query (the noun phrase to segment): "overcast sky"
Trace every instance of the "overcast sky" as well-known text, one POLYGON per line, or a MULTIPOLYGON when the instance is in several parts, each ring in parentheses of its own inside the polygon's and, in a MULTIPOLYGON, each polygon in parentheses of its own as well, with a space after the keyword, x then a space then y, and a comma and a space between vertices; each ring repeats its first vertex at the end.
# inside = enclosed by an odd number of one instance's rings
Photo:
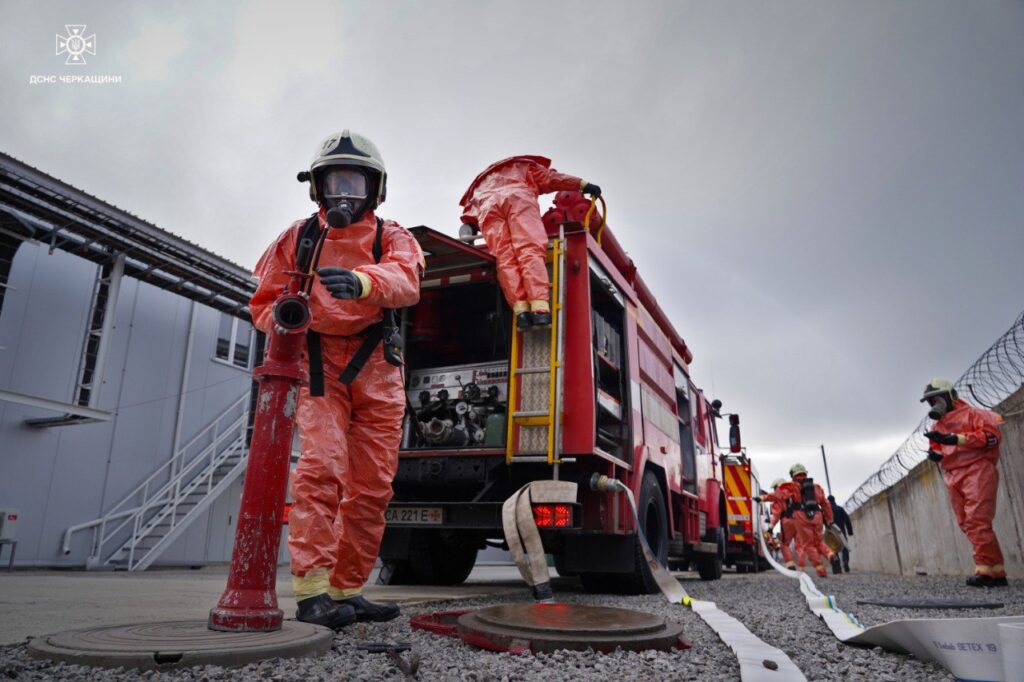
POLYGON ((694 352, 697 383, 742 415, 745 441, 765 480, 782 475, 792 461, 802 461, 822 480, 818 443, 828 447, 833 488, 841 501, 888 456, 921 419, 920 390, 934 374, 956 378, 1024 309, 1024 2, 809 2, 435 2, 235 3, 40 2, 3 0, 0 9, 0 150, 248 267, 284 227, 313 208, 295 176, 327 133, 347 127, 373 138, 385 157, 390 175, 388 201, 379 212, 408 226, 424 224, 455 234, 459 196, 475 174, 495 159, 521 153, 549 155, 559 169, 601 184, 609 204, 610 224, 694 352), (86 66, 66 66, 53 48, 65 24, 85 24, 98 43, 86 66), (30 85, 30 75, 121 75, 120 85, 30 85))

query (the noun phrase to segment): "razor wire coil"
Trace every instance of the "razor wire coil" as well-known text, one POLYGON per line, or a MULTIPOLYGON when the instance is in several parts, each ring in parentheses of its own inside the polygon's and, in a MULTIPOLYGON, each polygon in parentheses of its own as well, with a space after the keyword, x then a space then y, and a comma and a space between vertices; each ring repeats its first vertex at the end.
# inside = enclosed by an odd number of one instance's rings
MULTIPOLYGON (((991 345, 966 371, 953 385, 962 398, 986 408, 991 409, 1024 386, 1024 311, 1010 328, 991 345)), ((925 459, 928 448, 928 440, 923 435, 928 428, 930 420, 925 416, 908 437, 897 449, 845 502, 845 507, 850 513, 880 492, 887 489, 905 477, 910 470, 925 459)))

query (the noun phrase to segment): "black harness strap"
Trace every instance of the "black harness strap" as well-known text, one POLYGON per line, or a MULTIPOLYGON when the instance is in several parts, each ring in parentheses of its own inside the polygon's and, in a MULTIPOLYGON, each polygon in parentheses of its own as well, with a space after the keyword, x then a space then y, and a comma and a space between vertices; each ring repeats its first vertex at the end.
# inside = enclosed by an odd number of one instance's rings
MULTIPOLYGON (((384 309, 382 322, 372 325, 365 330, 364 340, 338 378, 343 385, 351 385, 377 346, 383 340, 388 344, 396 328, 394 309, 384 309)), ((309 366, 310 383, 309 387, 311 396, 320 397, 324 395, 325 387, 321 338, 319 333, 312 330, 307 330, 307 355, 309 366)), ((313 214, 305 224, 299 236, 299 242, 307 238, 318 244, 321 233, 317 214, 313 214)), ((376 231, 371 254, 378 264, 383 256, 383 220, 378 217, 376 231)), ((297 263, 296 268, 305 271, 310 267, 310 263, 297 263)), ((387 361, 394 363, 390 356, 387 361)))
MULTIPOLYGON (((306 336, 307 348, 307 357, 309 368, 309 388, 311 396, 322 397, 325 389, 321 339, 319 333, 309 329, 306 336)), ((300 244, 304 239, 308 239, 318 246, 321 230, 316 212, 307 220, 300 233, 296 244, 300 244)), ((310 262, 300 263, 296 261, 296 269, 303 272, 309 271, 316 248, 309 254, 310 262)))
POLYGON ((349 385, 354 381, 377 346, 383 338, 383 324, 377 323, 367 329, 363 342, 356 351, 343 371, 339 376, 339 381, 345 385, 349 385))
MULTIPOLYGON (((383 309, 383 322, 372 325, 365 330, 364 340, 350 360, 348 364, 339 376, 339 381, 344 385, 351 385, 363 368, 377 346, 383 340, 388 341, 395 326, 393 309, 383 309)), ((372 254, 375 262, 379 263, 383 255, 382 250, 383 222, 381 218, 377 217, 377 227, 372 250, 372 254)))
POLYGON ((307 356, 309 367, 309 387, 310 395, 314 397, 322 397, 325 391, 325 387, 323 363, 321 339, 320 334, 311 330, 307 330, 307 356))

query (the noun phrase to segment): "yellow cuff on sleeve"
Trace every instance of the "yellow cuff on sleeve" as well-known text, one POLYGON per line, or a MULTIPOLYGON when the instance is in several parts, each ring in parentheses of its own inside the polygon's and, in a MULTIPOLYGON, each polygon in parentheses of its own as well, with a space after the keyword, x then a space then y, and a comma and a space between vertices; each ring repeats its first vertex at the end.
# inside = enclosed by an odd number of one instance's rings
POLYGON ((364 299, 369 296, 372 289, 372 280, 364 274, 357 271, 352 271, 360 281, 362 289, 359 299, 364 299))
POLYGON ((961 434, 957 434, 957 444, 963 446, 961 445, 965 445, 966 441, 967 440, 965 436, 961 434))

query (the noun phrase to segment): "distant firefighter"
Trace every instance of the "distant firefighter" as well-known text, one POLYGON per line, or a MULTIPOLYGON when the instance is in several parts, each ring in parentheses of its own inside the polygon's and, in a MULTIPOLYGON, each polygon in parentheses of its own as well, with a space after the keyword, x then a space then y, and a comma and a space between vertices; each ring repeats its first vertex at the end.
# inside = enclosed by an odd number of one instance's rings
MULTIPOLYGON (((832 508, 835 522, 835 526, 845 539, 853 535, 853 526, 849 515, 842 506, 837 503, 833 495, 829 495, 827 499, 832 508)), ((832 561, 833 573, 849 572, 849 550, 845 544, 840 551, 841 557, 841 561, 839 556, 834 557, 832 561)))
POLYGON ((994 412, 972 406, 960 399, 951 382, 936 377, 925 388, 921 402, 929 402, 929 418, 936 420, 931 430, 923 434, 930 440, 928 458, 939 463, 958 524, 973 546, 975 574, 966 580, 967 586, 982 587, 1007 586, 1003 555, 992 525, 996 509, 999 474, 997 467, 1001 437, 999 426, 1004 420, 994 412))
POLYGON ((795 553, 790 546, 796 540, 797 528, 793 516, 795 509, 793 502, 794 493, 798 487, 795 483, 778 478, 771 485, 773 492, 761 495, 761 500, 771 503, 771 514, 769 527, 774 527, 776 523, 781 523, 780 542, 780 549, 786 568, 795 569, 798 565, 801 570, 805 567, 805 557, 803 552, 798 546, 795 553))
POLYGON ((834 554, 823 542, 824 524, 831 524, 833 520, 832 510, 821 487, 808 477, 806 468, 802 464, 796 463, 790 469, 790 477, 797 486, 788 493, 796 510, 793 515, 797 528, 797 552, 802 551, 810 561, 819 577, 827 577, 825 561, 831 562, 834 554))
POLYGON ((548 277, 545 260, 548 241, 538 205, 539 195, 560 191, 581 191, 594 197, 601 196, 600 188, 577 177, 561 173, 552 168, 550 159, 539 156, 514 156, 492 164, 475 178, 461 199, 464 223, 479 227, 490 251, 496 258, 498 282, 513 313, 520 331, 536 326, 548 326, 551 320, 548 277))

